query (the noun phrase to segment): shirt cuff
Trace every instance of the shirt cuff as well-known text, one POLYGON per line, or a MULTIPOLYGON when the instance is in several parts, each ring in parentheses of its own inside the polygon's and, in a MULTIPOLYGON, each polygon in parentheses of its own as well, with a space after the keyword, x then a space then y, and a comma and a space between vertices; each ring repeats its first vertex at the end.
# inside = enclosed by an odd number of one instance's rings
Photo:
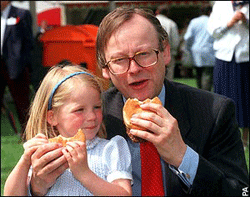
POLYGON ((32 196, 31 191, 31 183, 28 184, 28 189, 27 194, 28 196, 32 196))
POLYGON ((169 165, 170 169, 190 188, 193 183, 194 179, 196 175, 197 170, 199 161, 199 155, 193 149, 188 146, 187 145, 187 149, 183 158, 182 162, 179 167, 178 169, 171 165, 169 165))

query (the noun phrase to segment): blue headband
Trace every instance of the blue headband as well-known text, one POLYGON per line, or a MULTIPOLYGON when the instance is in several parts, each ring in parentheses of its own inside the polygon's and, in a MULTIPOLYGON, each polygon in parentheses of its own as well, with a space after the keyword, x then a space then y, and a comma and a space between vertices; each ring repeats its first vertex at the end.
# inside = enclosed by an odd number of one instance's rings
POLYGON ((48 104, 48 110, 51 110, 52 108, 52 99, 55 93, 55 92, 62 83, 68 79, 76 75, 83 74, 84 74, 88 75, 92 77, 94 76, 89 73, 84 71, 80 72, 76 72, 68 75, 63 79, 57 83, 55 87, 53 89, 50 96, 48 104))

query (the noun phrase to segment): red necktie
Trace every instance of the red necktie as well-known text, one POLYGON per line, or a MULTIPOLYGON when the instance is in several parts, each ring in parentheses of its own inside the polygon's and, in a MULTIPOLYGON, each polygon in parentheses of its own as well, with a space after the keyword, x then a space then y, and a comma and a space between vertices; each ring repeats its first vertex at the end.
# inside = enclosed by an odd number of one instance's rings
POLYGON ((159 153, 157 151, 156 147, 150 142, 142 142, 144 143, 140 143, 141 164, 141 177, 142 181, 141 186, 141 195, 144 196, 162 196, 166 195, 164 193, 163 182, 161 165, 159 153))

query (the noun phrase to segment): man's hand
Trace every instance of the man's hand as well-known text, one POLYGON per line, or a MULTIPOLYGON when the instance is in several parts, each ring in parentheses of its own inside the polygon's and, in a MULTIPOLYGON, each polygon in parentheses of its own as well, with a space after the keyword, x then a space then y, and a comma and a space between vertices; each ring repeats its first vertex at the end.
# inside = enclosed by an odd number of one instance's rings
POLYGON ((68 168, 68 164, 66 159, 62 152, 63 148, 61 144, 51 143, 41 145, 31 157, 32 168, 33 168, 31 180, 31 186, 32 194, 35 195, 45 195, 50 187, 54 184, 57 178, 68 168))
POLYGON ((164 160, 168 163, 178 168, 180 165, 187 149, 186 145, 183 140, 179 129, 177 120, 173 117, 171 115, 164 107, 158 104, 148 103, 141 105, 142 109, 153 111, 151 112, 146 112, 140 113, 133 115, 131 119, 131 123, 145 128, 151 132, 131 129, 131 132, 135 135, 153 143, 156 147, 159 153, 164 160))
POLYGON ((47 137, 43 134, 40 133, 38 134, 34 137, 23 144, 24 152, 24 153, 22 157, 27 164, 30 165, 31 165, 31 156, 37 149, 38 148, 42 145, 48 143, 48 141, 47 137))

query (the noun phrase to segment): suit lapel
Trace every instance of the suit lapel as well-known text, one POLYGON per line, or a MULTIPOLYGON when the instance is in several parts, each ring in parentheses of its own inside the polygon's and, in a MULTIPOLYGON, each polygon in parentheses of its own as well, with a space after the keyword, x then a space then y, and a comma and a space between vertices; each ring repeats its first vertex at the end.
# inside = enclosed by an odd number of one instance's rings
POLYGON ((190 125, 188 120, 188 116, 185 109, 183 100, 180 93, 177 88, 174 88, 175 83, 174 85, 173 83, 166 80, 165 81, 166 94, 165 99, 165 107, 174 118, 177 119, 179 128, 183 138, 187 135, 190 129, 190 125))
POLYGON ((105 95, 109 97, 104 98, 104 119, 107 131, 108 139, 110 139, 115 136, 118 135, 120 135, 124 137, 124 138, 128 138, 127 137, 125 126, 123 122, 122 110, 124 105, 123 102, 121 93, 116 89, 113 89, 112 93, 110 95, 108 94, 105 95))
MULTIPOLYGON (((186 112, 183 99, 180 92, 175 86, 177 85, 167 80, 165 80, 166 95, 165 96, 165 107, 174 118, 177 119, 179 128, 184 141, 190 146, 190 144, 186 137, 187 137, 187 135, 190 130, 190 125, 187 113, 186 112)), ((166 174, 165 175, 167 191, 167 195, 174 195, 172 194, 179 195, 184 195, 184 194, 182 186, 182 182, 173 172, 169 167, 169 164, 164 162, 165 164, 165 170, 166 174)))
MULTIPOLYGON (((9 24, 8 26, 6 21, 6 25, 4 36, 4 42, 3 43, 6 41, 10 34, 11 28, 11 27, 9 24)), ((16 18, 17 16, 16 15, 16 11, 14 7, 12 5, 10 8, 9 14, 7 20, 12 17, 16 18)))

